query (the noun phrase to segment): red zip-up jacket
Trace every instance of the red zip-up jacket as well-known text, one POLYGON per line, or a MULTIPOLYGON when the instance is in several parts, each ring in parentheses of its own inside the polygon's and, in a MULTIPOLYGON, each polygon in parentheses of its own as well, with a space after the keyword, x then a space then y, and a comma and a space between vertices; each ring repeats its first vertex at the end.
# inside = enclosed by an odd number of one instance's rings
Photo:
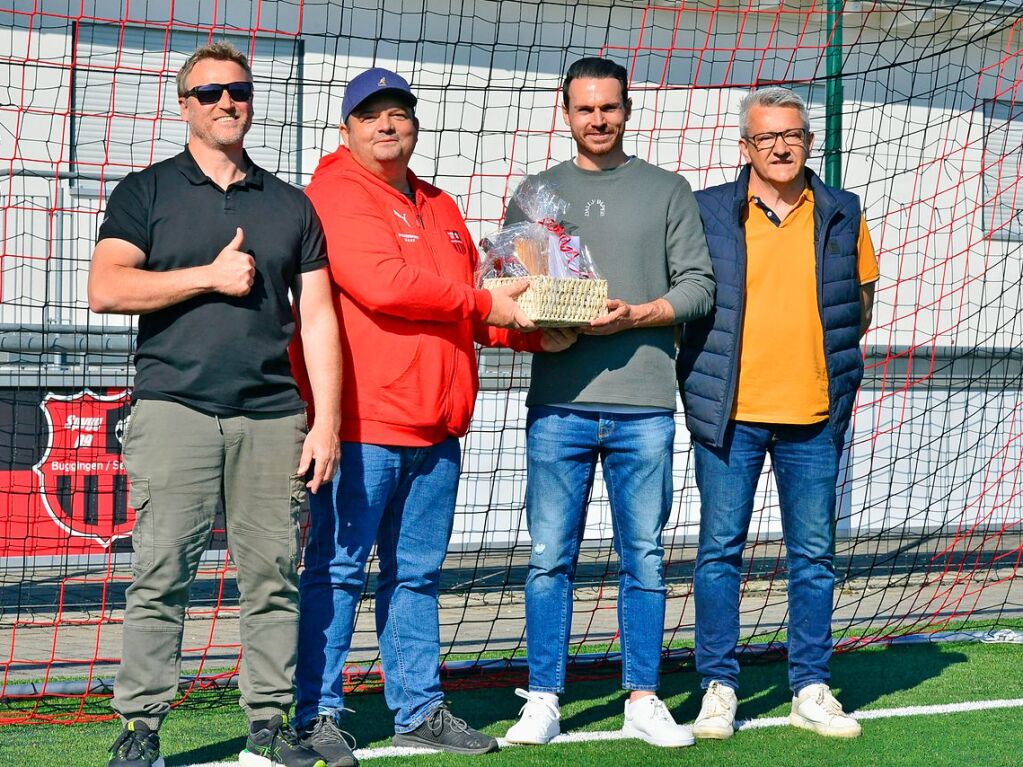
POLYGON ((489 292, 474 288, 474 275, 479 256, 454 199, 408 172, 415 203, 359 165, 345 146, 321 159, 306 191, 320 218, 326 235, 331 276, 336 285, 335 306, 340 326, 343 368, 340 440, 376 444, 419 447, 436 444, 451 436, 462 437, 468 428, 479 386, 474 340, 486 346, 506 346, 523 351, 541 351, 541 333, 521 334, 487 326, 483 321, 493 305, 489 292))

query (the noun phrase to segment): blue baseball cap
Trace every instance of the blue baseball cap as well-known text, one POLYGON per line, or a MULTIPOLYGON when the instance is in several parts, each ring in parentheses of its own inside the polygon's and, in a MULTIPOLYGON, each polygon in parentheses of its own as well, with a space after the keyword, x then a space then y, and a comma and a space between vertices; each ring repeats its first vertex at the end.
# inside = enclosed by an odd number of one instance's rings
POLYGON ((412 92, 408 82, 401 76, 389 70, 382 68, 371 68, 354 77, 348 84, 343 100, 342 109, 342 122, 346 122, 349 116, 359 105, 372 96, 383 93, 392 95, 407 104, 412 109, 417 105, 417 98, 412 92))

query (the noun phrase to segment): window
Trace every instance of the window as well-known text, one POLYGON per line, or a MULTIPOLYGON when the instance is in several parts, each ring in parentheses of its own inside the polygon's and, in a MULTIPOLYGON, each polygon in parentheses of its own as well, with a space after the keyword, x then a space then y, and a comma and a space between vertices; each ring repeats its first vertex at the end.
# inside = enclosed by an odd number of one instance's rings
POLYGON ((1023 169, 1023 102, 1011 101, 990 101, 985 104, 985 124, 983 166, 983 211, 984 226, 992 239, 1023 241, 1023 186, 1019 183, 1023 169))

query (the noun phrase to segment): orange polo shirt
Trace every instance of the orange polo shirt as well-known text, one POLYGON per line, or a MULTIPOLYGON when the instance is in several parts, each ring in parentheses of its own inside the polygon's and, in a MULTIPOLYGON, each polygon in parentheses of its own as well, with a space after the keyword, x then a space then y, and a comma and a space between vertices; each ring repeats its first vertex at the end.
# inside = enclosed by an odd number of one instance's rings
MULTIPOLYGON (((807 187, 794 208, 777 226, 750 195, 745 216, 745 236, 747 252, 746 294, 737 393, 731 417, 735 420, 770 423, 809 424, 825 420, 829 415, 828 377, 824 351, 823 328, 817 301, 817 282, 814 243, 813 194, 807 187)), ((858 272, 861 286, 879 278, 878 263, 865 220, 861 220, 858 241, 858 272)))

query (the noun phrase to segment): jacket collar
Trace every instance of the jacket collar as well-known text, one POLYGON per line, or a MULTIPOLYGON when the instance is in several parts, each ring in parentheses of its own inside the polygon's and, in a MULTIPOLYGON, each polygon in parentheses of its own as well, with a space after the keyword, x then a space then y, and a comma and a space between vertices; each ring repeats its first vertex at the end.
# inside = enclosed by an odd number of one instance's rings
MULTIPOLYGON (((383 192, 408 203, 408 197, 385 182, 356 161, 350 150, 344 146, 340 146, 337 151, 337 158, 343 168, 358 175, 383 192)), ((417 200, 417 204, 422 200, 424 184, 410 169, 406 171, 410 189, 417 200)))
MULTIPOLYGON (((813 194, 815 213, 821 216, 822 220, 828 220, 837 208, 837 201, 830 187, 826 185, 814 171, 807 167, 804 171, 807 185, 813 194)), ((751 165, 746 163, 741 170, 735 182, 733 201, 733 211, 737 216, 741 216, 749 198, 749 182, 751 171, 751 165)))
MULTIPOLYGON (((213 185, 212 181, 200 168, 186 144, 184 151, 174 158, 174 164, 190 183, 197 186, 208 183, 213 185)), ((246 174, 243 180, 232 185, 237 187, 248 186, 262 189, 264 171, 252 162, 248 154, 243 151, 243 158, 246 165, 246 174)))

